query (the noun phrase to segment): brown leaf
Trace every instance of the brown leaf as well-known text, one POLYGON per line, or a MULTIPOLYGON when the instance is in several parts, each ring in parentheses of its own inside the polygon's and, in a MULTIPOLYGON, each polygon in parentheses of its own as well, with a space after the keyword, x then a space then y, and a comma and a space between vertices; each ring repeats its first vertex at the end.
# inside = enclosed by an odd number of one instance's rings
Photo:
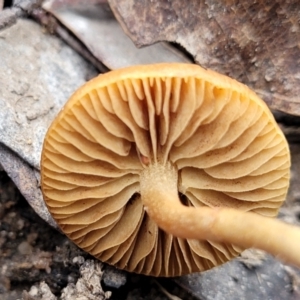
POLYGON ((246 84, 255 90, 268 104, 273 109, 278 109, 296 115, 300 115, 300 51, 299 47, 300 39, 299 11, 300 5, 299 0, 292 0, 287 2, 283 0, 267 1, 261 0, 252 2, 233 0, 214 0, 200 1, 196 0, 186 1, 177 0, 171 1, 164 0, 152 1, 128 0, 109 0, 110 5, 123 28, 138 47, 161 41, 175 42, 181 45, 195 57, 196 62, 203 66, 226 74, 246 84))

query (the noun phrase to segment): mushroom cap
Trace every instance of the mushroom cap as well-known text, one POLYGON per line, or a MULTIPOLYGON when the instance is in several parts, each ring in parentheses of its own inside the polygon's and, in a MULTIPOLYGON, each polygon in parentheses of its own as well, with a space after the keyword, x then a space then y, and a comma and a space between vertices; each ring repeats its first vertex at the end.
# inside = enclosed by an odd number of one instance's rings
POLYGON ((173 63, 130 67, 100 75, 79 88, 71 97, 50 127, 45 138, 41 162, 41 178, 43 195, 50 212, 64 233, 80 247, 102 261, 130 271, 157 276, 175 276, 206 270, 223 263, 238 255, 243 250, 231 244, 177 238, 161 230, 145 211, 140 194, 140 175, 152 163, 171 164, 178 170, 178 191, 181 202, 188 206, 228 207, 274 217, 285 198, 289 183, 290 154, 286 140, 265 103, 252 91, 244 85, 225 76, 195 65, 173 63))

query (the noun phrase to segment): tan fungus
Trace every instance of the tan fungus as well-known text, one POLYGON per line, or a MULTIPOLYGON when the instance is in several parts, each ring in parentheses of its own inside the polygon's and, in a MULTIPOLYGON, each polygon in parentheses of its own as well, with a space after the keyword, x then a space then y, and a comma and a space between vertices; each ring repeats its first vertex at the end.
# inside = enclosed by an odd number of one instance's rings
POLYGON ((245 247, 258 247, 300 266, 300 259, 293 239, 300 238, 299 229, 268 217, 275 217, 286 195, 289 182, 290 155, 287 143, 268 108, 258 96, 245 86, 227 77, 197 66, 173 63, 130 67, 101 75, 87 83, 73 95, 50 127, 45 140, 41 159, 42 188, 46 204, 62 230, 80 247, 101 260, 129 271, 157 276, 175 276, 209 269, 225 262, 238 255, 245 247))

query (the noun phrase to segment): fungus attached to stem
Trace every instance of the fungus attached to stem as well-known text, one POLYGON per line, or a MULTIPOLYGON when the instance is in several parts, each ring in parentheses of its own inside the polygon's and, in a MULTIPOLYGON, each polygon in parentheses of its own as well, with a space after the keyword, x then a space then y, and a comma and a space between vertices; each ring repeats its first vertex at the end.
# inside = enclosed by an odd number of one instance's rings
POLYGON ((299 244, 300 238, 300 231, 297 227, 286 224, 275 219, 268 218, 252 213, 243 213, 239 210, 227 208, 212 208, 208 207, 194 208, 183 206, 180 201, 178 194, 177 177, 177 170, 173 167, 155 164, 143 171, 141 178, 141 196, 147 212, 160 228, 173 235, 181 238, 190 239, 210 240, 216 242, 225 242, 234 244, 243 248, 255 247, 268 252, 278 257, 287 262, 300 266, 299 244))
POLYGON ((130 271, 158 276, 175 276, 208 269, 225 262, 236 256, 245 248, 256 247, 267 251, 288 262, 300 266, 300 229, 274 219, 286 195, 289 183, 290 154, 286 140, 264 102, 253 92, 245 86, 227 77, 194 65, 176 64, 158 64, 131 67, 101 75, 87 83, 74 94, 48 130, 44 144, 41 163, 42 188, 46 204, 61 228, 77 245, 101 260, 130 271))

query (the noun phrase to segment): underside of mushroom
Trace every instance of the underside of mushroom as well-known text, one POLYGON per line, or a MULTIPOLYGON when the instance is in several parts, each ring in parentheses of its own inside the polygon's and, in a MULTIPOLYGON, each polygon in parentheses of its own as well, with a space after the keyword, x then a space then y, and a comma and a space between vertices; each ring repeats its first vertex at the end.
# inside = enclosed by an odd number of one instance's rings
POLYGON ((101 260, 130 271, 157 276, 175 276, 209 269, 227 261, 236 256, 245 248, 254 246, 268 251, 294 263, 300 264, 295 252, 300 246, 300 230, 273 219, 286 196, 289 183, 290 156, 286 140, 265 104, 247 87, 225 76, 206 70, 194 65, 174 64, 160 64, 156 65, 131 67, 101 75, 84 85, 73 95, 50 127, 45 139, 41 162, 42 188, 47 206, 61 228, 77 245, 101 260), (286 246, 279 245, 284 237, 286 246))

